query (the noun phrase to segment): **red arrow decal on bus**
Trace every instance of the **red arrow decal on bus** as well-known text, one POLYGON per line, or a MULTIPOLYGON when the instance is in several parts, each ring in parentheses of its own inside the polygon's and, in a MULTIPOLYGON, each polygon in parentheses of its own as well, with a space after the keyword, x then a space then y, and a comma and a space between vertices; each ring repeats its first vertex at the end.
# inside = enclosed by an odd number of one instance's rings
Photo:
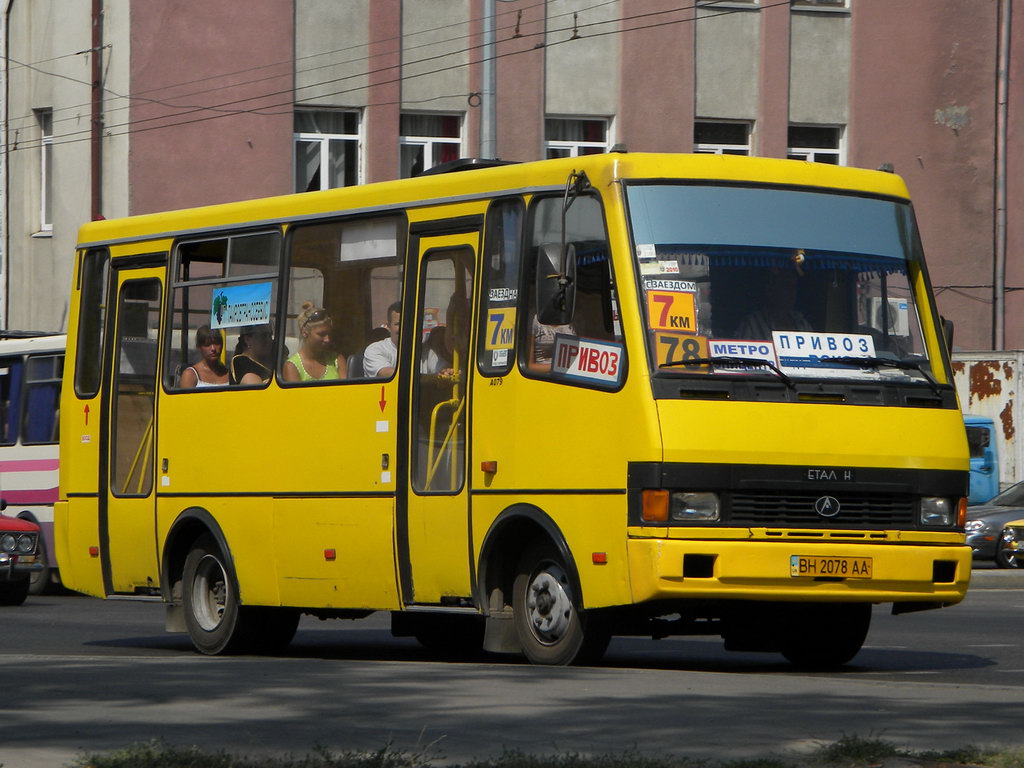
POLYGON ((379 404, 382 413, 385 409, 386 404, 385 393, 385 388, 383 385, 381 388, 381 398, 379 404))
POLYGON ((88 426, 89 417, 90 409, 88 404, 87 403, 84 407, 85 422, 85 426, 88 426))

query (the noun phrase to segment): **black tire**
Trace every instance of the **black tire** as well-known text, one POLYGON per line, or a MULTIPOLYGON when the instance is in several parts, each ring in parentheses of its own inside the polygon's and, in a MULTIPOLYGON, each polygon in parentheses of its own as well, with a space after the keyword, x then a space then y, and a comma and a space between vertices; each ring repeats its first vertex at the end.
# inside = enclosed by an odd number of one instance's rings
POLYGON ((1005 528, 1001 533, 996 544, 995 563, 999 568, 1012 569, 1022 567, 1022 558, 1018 555, 1015 547, 1007 546, 1012 542, 1016 545, 1016 541, 1013 536, 1008 534, 1005 528))
POLYGON ((545 540, 529 546, 520 559, 513 587, 513 614, 516 633, 524 654, 531 663, 544 665, 593 664, 603 656, 611 637, 607 625, 596 617, 579 611, 576 604, 575 591, 567 569, 553 545, 545 540))
POLYGON ((29 578, 21 578, 13 581, 0 581, 0 606, 17 606, 24 603, 29 593, 29 578))
POLYGON ((794 606, 779 612, 777 630, 780 640, 780 649, 784 657, 793 664, 801 668, 821 670, 836 668, 849 662, 860 650, 866 638, 871 618, 871 604, 823 604, 794 606))
POLYGON ((276 652, 284 649, 291 642, 297 628, 300 612, 294 609, 240 605, 237 585, 231 574, 226 560, 212 536, 204 535, 195 542, 185 561, 183 572, 182 597, 187 630, 196 650, 207 655, 237 652, 276 652))
POLYGON ((29 593, 35 596, 50 594, 54 587, 54 581, 51 577, 52 573, 47 557, 46 543, 41 532, 38 538, 38 556, 37 560, 43 565, 43 569, 32 573, 29 578, 29 593))

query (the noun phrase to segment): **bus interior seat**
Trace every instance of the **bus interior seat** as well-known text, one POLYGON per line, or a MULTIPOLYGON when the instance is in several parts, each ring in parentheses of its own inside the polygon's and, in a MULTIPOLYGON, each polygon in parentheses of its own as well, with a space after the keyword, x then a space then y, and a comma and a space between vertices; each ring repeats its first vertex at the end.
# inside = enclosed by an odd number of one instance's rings
POLYGON ((363 366, 363 353, 355 353, 347 357, 347 375, 349 379, 365 378, 365 374, 363 366))

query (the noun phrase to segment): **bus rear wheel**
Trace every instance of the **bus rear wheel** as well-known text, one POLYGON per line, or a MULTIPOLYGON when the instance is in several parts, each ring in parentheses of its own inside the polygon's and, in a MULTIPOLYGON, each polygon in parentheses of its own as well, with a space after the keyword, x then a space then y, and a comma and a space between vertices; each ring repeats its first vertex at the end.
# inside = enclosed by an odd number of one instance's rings
POLYGON ((300 614, 294 609, 241 605, 236 585, 227 568, 226 560, 212 536, 203 536, 195 542, 185 561, 183 572, 182 596, 187 629, 194 646, 199 652, 209 655, 239 651, 276 652, 286 647, 294 637, 300 614))
POLYGON ((539 542, 529 547, 520 559, 513 589, 513 614, 516 633, 524 654, 532 664, 560 665, 592 663, 598 661, 604 653, 610 640, 610 633, 602 623, 576 609, 572 584, 565 566, 553 545, 547 542, 539 542))
POLYGON ((794 665, 809 669, 829 669, 845 665, 859 652, 866 638, 871 618, 871 604, 825 604, 792 606, 789 610, 782 611, 776 621, 783 622, 777 629, 780 640, 780 649, 784 657, 794 665))

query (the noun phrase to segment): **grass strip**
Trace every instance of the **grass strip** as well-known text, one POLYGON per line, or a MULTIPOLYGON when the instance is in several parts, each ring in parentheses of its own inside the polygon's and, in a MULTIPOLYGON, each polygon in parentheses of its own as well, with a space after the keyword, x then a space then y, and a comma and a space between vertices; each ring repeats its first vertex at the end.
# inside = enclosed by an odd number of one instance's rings
POLYGON ((174 746, 158 741, 135 744, 124 749, 101 754, 84 754, 68 768, 916 768, 1024 768, 1024 747, 1004 748, 986 748, 970 746, 948 751, 909 751, 882 739, 857 736, 844 736, 837 741, 823 744, 809 754, 768 756, 728 760, 699 760, 681 756, 649 756, 632 749, 613 754, 589 755, 575 753, 545 755, 508 751, 491 758, 452 762, 439 755, 429 755, 424 752, 395 750, 389 745, 375 752, 335 751, 318 745, 306 756, 262 756, 234 755, 225 751, 209 752, 194 746, 174 746))

